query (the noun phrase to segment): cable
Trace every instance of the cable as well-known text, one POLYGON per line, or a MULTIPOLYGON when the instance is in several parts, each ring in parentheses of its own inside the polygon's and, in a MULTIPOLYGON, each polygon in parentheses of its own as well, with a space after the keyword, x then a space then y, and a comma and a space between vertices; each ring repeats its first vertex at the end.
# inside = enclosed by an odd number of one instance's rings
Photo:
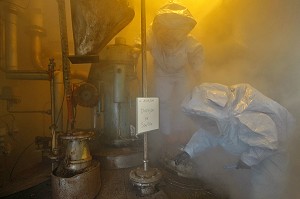
POLYGON ((27 149, 31 147, 34 143, 33 141, 32 143, 31 143, 25 148, 23 150, 19 155, 16 160, 15 164, 13 166, 9 176, 9 180, 12 181, 12 175, 15 168, 20 159, 24 153, 25 153, 27 149))

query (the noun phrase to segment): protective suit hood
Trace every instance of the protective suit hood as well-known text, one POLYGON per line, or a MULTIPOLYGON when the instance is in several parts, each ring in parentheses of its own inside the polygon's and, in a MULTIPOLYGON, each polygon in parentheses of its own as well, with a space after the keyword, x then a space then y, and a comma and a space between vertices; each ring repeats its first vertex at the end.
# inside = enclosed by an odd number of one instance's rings
POLYGON ((172 29, 173 28, 184 27, 188 29, 190 31, 194 28, 197 23, 196 21, 187 8, 179 4, 175 3, 169 3, 164 6, 158 10, 157 14, 154 19, 153 22, 153 26, 155 26, 158 24, 164 25, 164 26, 172 29))

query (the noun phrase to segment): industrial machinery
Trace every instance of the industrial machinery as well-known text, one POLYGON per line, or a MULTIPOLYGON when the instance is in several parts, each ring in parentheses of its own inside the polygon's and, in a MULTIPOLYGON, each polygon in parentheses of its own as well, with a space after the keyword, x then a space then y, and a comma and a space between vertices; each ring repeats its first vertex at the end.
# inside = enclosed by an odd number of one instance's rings
POLYGON ((134 127, 135 125, 135 99, 138 95, 139 90, 138 85, 138 81, 136 71, 136 66, 137 58, 134 53, 134 49, 132 46, 126 45, 126 39, 118 37, 115 40, 115 44, 109 45, 105 48, 103 50, 100 55, 100 63, 92 65, 89 75, 89 82, 98 87, 100 94, 100 98, 97 113, 104 113, 103 139, 106 144, 114 146, 129 146, 135 138, 136 140, 134 127))
POLYGON ((137 57, 133 47, 126 44, 126 39, 118 37, 115 40, 115 44, 109 45, 102 50, 100 54, 100 62, 96 64, 93 64, 90 70, 88 81, 95 86, 96 86, 99 92, 99 102, 94 112, 95 124, 96 129, 102 129, 101 134, 98 138, 97 143, 102 143, 102 147, 94 148, 95 156, 99 158, 104 166, 116 168, 127 168, 141 164, 142 154, 141 143, 141 139, 136 136, 135 131, 135 99, 139 93, 139 84, 136 72, 136 67, 137 57))
POLYGON ((98 193, 100 189, 101 184, 100 175, 100 163, 92 159, 87 141, 90 139, 93 133, 89 132, 78 132, 68 135, 64 135, 60 137, 67 142, 67 147, 65 151, 65 157, 58 167, 53 171, 51 176, 52 192, 52 198, 95 198, 98 193))
MULTIPOLYGON (((71 5, 73 32, 75 47, 75 56, 69 56, 65 8, 65 0, 58 0, 59 18, 61 35, 62 55, 64 78, 65 97, 67 102, 68 116, 67 131, 59 137, 62 141, 67 143, 63 160, 59 160, 58 167, 54 169, 51 176, 52 186, 52 196, 55 198, 94 198, 99 192, 101 183, 100 178, 100 165, 98 161, 92 159, 87 141, 92 138, 94 132, 90 132, 78 131, 75 126, 75 108, 77 104, 86 107, 99 106, 100 100, 98 95, 99 89, 88 83, 84 83, 75 88, 72 87, 71 80, 71 71, 68 59, 76 63, 91 63, 90 57, 96 57, 102 48, 122 29, 131 21, 134 15, 134 11, 128 7, 127 1, 111 1, 99 0, 89 1, 71 0, 71 5), (104 11, 118 7, 119 15, 113 13, 110 15, 104 11)), ((117 87, 124 83, 125 73, 125 66, 121 64, 114 68, 120 76, 115 79, 121 83, 116 83, 117 87)), ((124 88, 117 88, 115 97, 117 104, 125 101, 121 94, 124 88)), ((118 119, 118 130, 121 131, 121 124, 118 119)), ((120 104, 118 104, 116 110, 120 110, 120 104)), ((118 112, 118 117, 120 120, 120 115, 118 112)))
MULTIPOLYGON (((137 50, 134 46, 128 45, 124 37, 115 37, 120 30, 127 26, 134 16, 134 11, 129 5, 127 0, 70 0, 75 55, 69 55, 67 27, 66 21, 65 0, 57 0, 59 17, 62 64, 61 69, 56 67, 54 59, 50 58, 48 68, 43 67, 41 41, 46 32, 43 26, 41 9, 34 9, 30 19, 31 23, 27 32, 30 34, 30 51, 33 65, 36 70, 20 70, 18 60, 18 32, 20 15, 19 8, 13 3, 9 4, 5 13, 5 25, 1 19, 0 39, 6 42, 4 46, 1 42, 1 50, 5 48, 5 53, 1 51, 1 64, 5 65, 5 74, 8 79, 21 80, 38 80, 49 81, 51 110, 13 110, 15 104, 19 102, 18 98, 13 95, 9 87, 1 89, 0 99, 7 102, 7 112, 14 113, 38 113, 51 115, 51 123, 49 127, 52 137, 40 136, 35 137, 36 148, 42 151, 43 158, 47 156, 52 162, 51 182, 52 198, 77 198, 92 199, 106 194, 109 187, 117 186, 122 187, 127 184, 131 184, 139 192, 131 197, 133 189, 126 187, 128 192, 123 194, 130 198, 137 196, 145 196, 157 194, 165 198, 164 190, 159 187, 164 173, 157 168, 151 168, 148 159, 148 151, 147 132, 138 135, 136 128, 136 97, 142 97, 147 98, 146 48, 145 33, 145 0, 142 0, 142 48, 137 50), (92 111, 92 127, 88 129, 78 129, 75 120, 86 116, 84 115, 76 114, 78 106, 84 107, 92 111), (80 78, 80 83, 74 83, 75 75, 70 64, 92 64, 88 76, 80 78), (138 79, 137 66, 139 55, 142 55, 142 90, 138 79), (109 172, 117 182, 111 186, 112 182, 101 181, 102 176, 106 176, 109 172), (116 169, 113 171, 100 172, 100 165, 106 169, 116 169), (118 178, 119 173, 123 173, 122 179, 118 178), (137 167, 130 171, 131 167, 137 167), (101 185, 108 183, 106 187, 101 185), (66 104, 66 111, 63 109, 66 104)), ((0 152, 7 155, 11 148, 6 138, 14 129, 9 130, 0 126, 0 152)), ((181 184, 176 182, 175 186, 185 189, 189 184, 181 184)), ((197 187, 191 186, 189 191, 204 192, 197 187)), ((41 5, 43 0, 32 0, 33 4, 41 5)), ((168 185, 174 185, 174 181, 170 176, 168 185)), ((48 181, 50 173, 47 169, 46 177, 48 181)), ((171 187, 169 191, 176 195, 173 191, 174 187, 171 187)))

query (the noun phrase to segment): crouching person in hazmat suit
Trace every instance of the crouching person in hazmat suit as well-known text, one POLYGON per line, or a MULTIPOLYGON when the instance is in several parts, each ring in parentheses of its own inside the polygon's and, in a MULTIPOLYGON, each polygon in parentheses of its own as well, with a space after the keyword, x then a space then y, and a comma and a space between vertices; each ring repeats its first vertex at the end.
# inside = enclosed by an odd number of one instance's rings
POLYGON ((194 28, 197 23, 187 8, 179 4, 173 2, 167 4, 159 9, 147 33, 147 47, 151 54, 153 59, 154 77, 154 95, 160 98, 160 136, 164 137, 162 139, 155 137, 156 143, 163 140, 167 142, 175 142, 179 135, 187 132, 186 128, 190 125, 186 124, 190 119, 182 113, 180 105, 184 98, 191 89, 191 80, 201 68, 203 60, 203 52, 202 45, 193 37, 189 33, 194 28))
POLYGON ((196 120, 202 117, 213 119, 217 126, 218 132, 210 132, 203 123, 201 128, 194 134, 184 148, 182 153, 179 153, 174 160, 176 165, 182 164, 191 158, 196 157, 210 148, 220 146, 225 150, 239 158, 238 162, 234 164, 236 169, 250 169, 251 193, 249 193, 251 199, 283 199, 282 195, 284 190, 289 159, 286 149, 287 141, 294 129, 294 119, 286 109, 276 102, 262 94, 248 84, 239 84, 228 87, 220 84, 209 83, 205 83, 194 88, 192 93, 186 97, 182 104, 183 111, 188 114, 196 120))

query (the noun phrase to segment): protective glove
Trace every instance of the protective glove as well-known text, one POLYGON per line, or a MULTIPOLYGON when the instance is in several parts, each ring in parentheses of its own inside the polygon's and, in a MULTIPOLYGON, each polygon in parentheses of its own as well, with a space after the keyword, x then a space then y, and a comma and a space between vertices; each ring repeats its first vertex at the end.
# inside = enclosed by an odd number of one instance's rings
POLYGON ((236 169, 251 169, 251 167, 249 166, 241 160, 239 160, 236 165, 236 169))
POLYGON ((191 158, 189 154, 185 152, 183 152, 179 154, 174 158, 175 165, 178 165, 185 162, 191 158))

